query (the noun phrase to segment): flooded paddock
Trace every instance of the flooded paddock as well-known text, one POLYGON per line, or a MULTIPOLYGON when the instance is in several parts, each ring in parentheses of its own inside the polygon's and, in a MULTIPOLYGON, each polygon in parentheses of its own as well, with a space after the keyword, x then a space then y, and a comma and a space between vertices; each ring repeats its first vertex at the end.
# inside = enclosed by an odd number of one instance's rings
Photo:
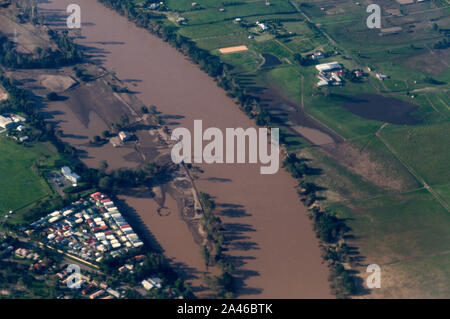
POLYGON ((401 125, 414 125, 420 123, 420 120, 413 116, 413 112, 419 109, 418 105, 395 98, 391 97, 387 97, 377 94, 360 94, 351 98, 347 98, 343 103, 343 107, 352 113, 367 119, 376 120, 389 123, 401 125))

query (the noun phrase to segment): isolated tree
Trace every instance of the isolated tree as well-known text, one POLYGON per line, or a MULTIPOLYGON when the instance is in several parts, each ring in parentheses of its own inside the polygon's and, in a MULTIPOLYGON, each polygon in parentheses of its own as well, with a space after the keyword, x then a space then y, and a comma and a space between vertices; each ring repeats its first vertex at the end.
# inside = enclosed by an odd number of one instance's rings
POLYGON ((57 93, 55 92, 51 92, 47 94, 47 99, 50 101, 54 101, 58 100, 59 97, 57 93))

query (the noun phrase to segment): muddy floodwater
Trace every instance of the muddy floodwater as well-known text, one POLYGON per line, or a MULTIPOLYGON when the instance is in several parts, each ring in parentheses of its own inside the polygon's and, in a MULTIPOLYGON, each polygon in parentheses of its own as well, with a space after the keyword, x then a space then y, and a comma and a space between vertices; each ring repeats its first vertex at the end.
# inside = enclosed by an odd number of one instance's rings
POLYGON ((412 113, 420 108, 415 104, 391 97, 387 97, 377 94, 360 94, 348 99, 343 103, 343 107, 355 114, 365 118, 394 124, 405 125, 412 125, 420 123, 420 120, 413 116, 412 113))
MULTIPOLYGON (((275 298, 329 298, 328 270, 321 260, 319 246, 310 222, 295 190, 296 182, 282 168, 275 175, 260 175, 260 164, 216 164, 200 166, 204 171, 196 182, 198 189, 212 195, 218 206, 217 212, 225 225, 229 251, 235 263, 239 286, 238 297, 275 298)), ((212 80, 185 57, 158 38, 135 26, 124 18, 93 0, 77 0, 80 6, 83 26, 79 43, 85 46, 95 61, 107 68, 116 72, 117 77, 128 83, 131 90, 147 105, 156 105, 165 116, 165 121, 172 129, 180 126, 193 129, 193 120, 202 119, 204 127, 232 128, 241 127, 246 128, 255 126, 212 80)), ((124 198, 139 214, 167 255, 193 273, 204 271, 200 264, 200 247, 194 242, 182 221, 177 222, 175 212, 168 216, 158 216, 152 199, 138 199, 129 197, 124 198)), ((65 20, 57 19, 57 15, 65 14, 66 7, 72 0, 42 1, 40 7, 47 10, 47 23, 64 27, 65 20)), ((169 201, 168 207, 175 205, 169 201)))

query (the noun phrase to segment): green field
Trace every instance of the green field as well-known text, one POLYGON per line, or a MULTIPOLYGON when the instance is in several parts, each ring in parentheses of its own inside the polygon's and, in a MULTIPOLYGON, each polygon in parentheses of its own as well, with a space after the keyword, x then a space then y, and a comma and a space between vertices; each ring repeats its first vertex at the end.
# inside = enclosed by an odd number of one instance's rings
POLYGON ((355 239, 351 241, 359 248, 361 255, 365 257, 364 264, 377 264, 381 267, 382 275, 386 277, 386 286, 375 293, 377 297, 394 297, 421 296, 448 297, 449 259, 448 243, 450 239, 450 215, 425 189, 405 194, 385 196, 364 201, 356 201, 348 205, 330 205, 330 209, 339 212, 339 216, 347 219, 347 223, 351 228, 355 239), (409 285, 404 281, 410 277, 409 285))
POLYGON ((446 123, 439 125, 427 126, 408 128, 397 131, 382 132, 384 138, 391 144, 402 159, 409 163, 418 174, 430 185, 441 184, 447 184, 450 180, 450 171, 449 167, 450 153, 450 149, 446 146, 450 145, 450 123, 446 123))
POLYGON ((45 179, 39 176, 35 167, 36 164, 47 165, 51 164, 57 157, 56 153, 52 151, 49 147, 43 144, 34 144, 30 146, 19 145, 14 141, 7 139, 3 133, 0 137, 0 177, 1 184, 0 199, 0 215, 2 215, 10 210, 16 211, 20 211, 40 199, 52 196, 53 192, 45 180, 45 179))

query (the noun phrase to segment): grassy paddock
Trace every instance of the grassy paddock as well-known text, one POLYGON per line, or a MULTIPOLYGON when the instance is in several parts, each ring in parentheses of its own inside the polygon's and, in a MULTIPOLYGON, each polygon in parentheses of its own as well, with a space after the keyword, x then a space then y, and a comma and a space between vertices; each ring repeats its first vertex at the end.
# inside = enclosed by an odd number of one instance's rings
POLYGON ((449 182, 450 178, 449 162, 450 156, 450 149, 446 146, 450 145, 450 123, 445 123, 440 125, 413 127, 406 128, 399 130, 382 132, 383 136, 397 152, 402 159, 409 163, 418 174, 428 183, 432 185, 439 184, 445 184, 449 182))
POLYGON ((41 160, 48 160, 51 152, 44 145, 27 147, 22 145, 18 145, 16 142, 9 140, 4 136, 0 136, 0 148, 1 152, 0 159, 0 179, 1 183, 0 200, 0 212, 5 212, 24 208, 32 203, 53 193, 45 180, 37 174, 36 169, 33 169, 33 165, 41 160))

